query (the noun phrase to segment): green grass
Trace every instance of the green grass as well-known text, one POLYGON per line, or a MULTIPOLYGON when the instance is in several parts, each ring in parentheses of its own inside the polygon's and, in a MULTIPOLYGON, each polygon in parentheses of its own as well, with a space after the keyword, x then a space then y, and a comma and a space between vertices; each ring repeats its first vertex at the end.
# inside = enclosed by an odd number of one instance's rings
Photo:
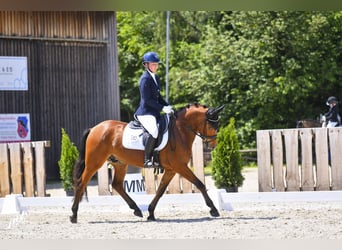
MULTIPOLYGON (((207 175, 211 175, 212 173, 212 168, 211 164, 208 164, 208 165, 204 167, 204 174, 207 175)), ((257 164, 254 162, 250 162, 249 164, 245 164, 243 167, 243 169, 248 168, 257 168, 257 164)))
POLYGON ((212 166, 210 165, 206 166, 204 168, 204 174, 207 175, 211 175, 212 171, 212 166))

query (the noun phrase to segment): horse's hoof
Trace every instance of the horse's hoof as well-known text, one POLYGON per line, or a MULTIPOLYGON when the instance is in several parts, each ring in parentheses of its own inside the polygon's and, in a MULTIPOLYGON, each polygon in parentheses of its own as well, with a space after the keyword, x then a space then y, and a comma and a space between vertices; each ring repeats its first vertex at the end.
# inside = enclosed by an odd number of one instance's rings
POLYGON ((70 215, 70 219, 71 223, 77 223, 77 217, 71 216, 70 215))
POLYGON ((135 210, 134 213, 134 215, 139 217, 143 217, 143 215, 141 211, 142 210, 135 210))
POLYGON ((216 210, 218 209, 214 209, 210 210, 210 212, 211 216, 215 217, 219 217, 220 215, 218 211, 216 210))
POLYGON ((153 215, 149 215, 147 218, 148 221, 156 221, 155 217, 153 215))

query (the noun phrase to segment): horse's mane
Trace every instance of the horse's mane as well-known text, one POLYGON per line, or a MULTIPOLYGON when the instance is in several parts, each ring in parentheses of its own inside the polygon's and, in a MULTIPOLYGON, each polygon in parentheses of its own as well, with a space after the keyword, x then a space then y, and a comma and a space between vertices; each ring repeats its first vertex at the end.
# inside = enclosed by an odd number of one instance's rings
POLYGON ((205 105, 203 105, 197 102, 192 102, 194 103, 190 103, 183 107, 182 107, 175 111, 175 115, 177 118, 177 113, 182 112, 182 111, 187 109, 191 107, 192 106, 198 107, 201 106, 205 108, 207 108, 207 105, 203 104, 205 105))

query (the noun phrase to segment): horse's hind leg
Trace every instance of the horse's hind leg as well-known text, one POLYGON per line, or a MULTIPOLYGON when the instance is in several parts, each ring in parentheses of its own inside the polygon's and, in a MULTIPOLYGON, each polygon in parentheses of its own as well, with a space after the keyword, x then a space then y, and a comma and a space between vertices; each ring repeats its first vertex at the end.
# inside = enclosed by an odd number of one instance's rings
POLYGON ((167 170, 165 170, 157 190, 155 196, 148 207, 149 215, 147 219, 150 221, 154 221, 156 220, 155 217, 154 212, 157 204, 159 200, 164 193, 168 185, 174 176, 175 174, 175 172, 167 170))
POLYGON ((135 215, 139 217, 143 217, 143 215, 140 209, 131 197, 125 192, 124 187, 124 178, 126 174, 127 168, 127 164, 119 163, 114 163, 114 170, 115 168, 114 177, 112 183, 112 188, 116 190, 119 194, 126 202, 130 208, 134 210, 134 215, 135 215))
POLYGON ((90 173, 86 171, 82 174, 82 177, 78 180, 74 187, 74 196, 72 208, 72 212, 73 212, 72 216, 70 216, 70 221, 73 223, 77 223, 77 215, 80 201, 82 200, 82 197, 87 185, 94 173, 90 173))

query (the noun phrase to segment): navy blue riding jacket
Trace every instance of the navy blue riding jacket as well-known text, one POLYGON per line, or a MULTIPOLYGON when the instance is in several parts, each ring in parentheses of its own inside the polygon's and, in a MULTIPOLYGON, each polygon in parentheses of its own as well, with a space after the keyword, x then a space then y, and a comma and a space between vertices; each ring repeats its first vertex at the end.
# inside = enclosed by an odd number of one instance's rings
POLYGON ((162 97, 160 93, 160 81, 158 76, 156 74, 155 76, 157 83, 157 85, 155 82, 153 78, 149 72, 145 71, 141 77, 140 80, 139 84, 140 96, 140 104, 138 108, 135 113, 135 115, 139 116, 140 115, 151 115, 155 116, 158 121, 160 117, 160 113, 164 106, 170 105, 162 98, 162 97))
POLYGON ((335 122, 339 122, 338 120, 338 116, 339 112, 338 105, 336 105, 331 108, 330 107, 328 112, 324 114, 328 123, 328 121, 335 122))

